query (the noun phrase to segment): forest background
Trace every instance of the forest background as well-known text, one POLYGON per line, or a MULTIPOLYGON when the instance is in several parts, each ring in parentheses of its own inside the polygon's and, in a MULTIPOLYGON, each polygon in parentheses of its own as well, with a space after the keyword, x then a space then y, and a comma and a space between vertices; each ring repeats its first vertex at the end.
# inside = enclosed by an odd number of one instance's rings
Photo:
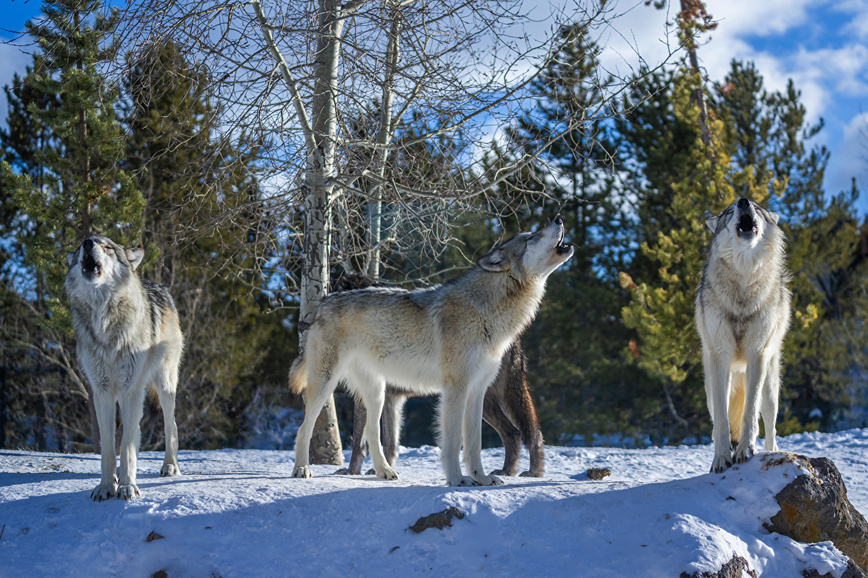
MULTIPOLYGON (((770 91, 753 62, 733 60, 722 80, 706 79, 695 58, 716 23, 701 2, 682 1, 673 12, 672 54, 663 63, 616 76, 601 66, 595 24, 611 16, 604 3, 572 14, 536 45, 545 56, 521 62, 527 70, 499 87, 479 82, 467 101, 442 104, 467 87, 466 75, 440 76, 440 100, 412 100, 410 61, 413 45, 403 40, 427 14, 402 12, 385 3, 365 15, 383 41, 375 91, 351 87, 335 98, 337 145, 324 214, 323 293, 348 273, 363 273, 391 286, 421 287, 453 278, 498 241, 561 216, 577 253, 551 280, 538 318, 524 335, 530 383, 547 443, 637 445, 707 442, 711 424, 705 404, 698 336, 693 325, 693 300, 709 235, 703 219, 744 195, 780 213, 788 238, 795 317, 786 343, 779 434, 867 426, 866 341, 868 226, 859 216, 859 189, 827 190, 824 184, 831 153, 819 143, 824 124, 809 122, 798 85, 770 91)), ((272 64, 261 86, 218 41, 197 45, 196 22, 180 19, 140 44, 130 40, 142 26, 141 9, 159 5, 156 0, 113 11, 92 0, 61 0, 45 6, 45 16, 27 27, 39 46, 28 69, 5 89, 8 108, 0 169, 0 446, 84 452, 94 446, 85 380, 78 366, 62 286, 67 254, 89 230, 147 249, 142 274, 169 287, 178 305, 186 341, 177 412, 182 448, 291 447, 301 404, 286 391, 286 373, 304 326, 305 262, 309 267, 311 171, 288 160, 305 107, 285 105, 304 101, 286 77, 304 66, 280 68, 264 30, 278 35, 290 29, 285 13, 249 10, 254 29, 230 29, 237 38, 263 39, 255 55, 272 64), (286 80, 290 97, 276 105, 271 93, 286 80)), ((408 403, 402 444, 432 444, 433 398, 408 403)), ((335 402, 342 441, 348 443, 353 400, 341 393, 335 402)), ((143 448, 161 447, 161 418, 151 410, 144 423, 143 448)), ((511 6, 500 4, 498 21, 518 15, 511 6)), ((439 53, 445 69, 451 64, 452 48, 439 53)), ((318 84, 301 85, 316 100, 318 84)), ((442 3, 457 15, 462 3, 442 3)), ((327 13, 329 2, 320 2, 316 15, 327 13)))

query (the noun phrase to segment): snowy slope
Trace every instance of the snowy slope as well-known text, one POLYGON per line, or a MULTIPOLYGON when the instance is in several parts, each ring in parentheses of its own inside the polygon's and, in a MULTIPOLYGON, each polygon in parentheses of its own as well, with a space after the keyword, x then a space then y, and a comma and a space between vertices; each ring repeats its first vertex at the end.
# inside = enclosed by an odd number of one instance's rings
MULTIPOLYGON (((777 511, 773 496, 798 474, 794 466, 765 470, 760 457, 720 475, 707 473, 713 455, 711 446, 630 449, 546 447, 546 475, 543 479, 507 478, 507 485, 493 488, 447 488, 438 467, 438 448, 403 448, 398 462, 399 482, 384 482, 371 476, 349 477, 333 476, 333 466, 315 466, 313 480, 291 479, 293 452, 247 450, 181 451, 182 477, 171 479, 157 477, 163 454, 148 451, 139 457, 141 499, 127 503, 117 500, 94 504, 88 494, 98 481, 99 457, 91 454, 72 455, 0 450, 0 569, 0 576, 149 576, 162 569, 170 576, 403 576, 419 574, 437 576, 677 576, 683 571, 716 570, 736 553, 762 575, 773 577, 800 576, 805 568, 840 576, 845 560, 830 543, 804 545, 763 530, 763 523, 777 511), (444 530, 429 529, 418 535, 407 530, 417 519, 454 504, 468 515, 444 530), (609 467, 613 474, 601 482, 588 480, 584 472, 591 467, 609 467), (165 538, 145 541, 152 530, 165 538)), ((868 429, 830 434, 801 434, 779 440, 781 450, 831 458, 842 472, 852 503, 868 514, 868 429)), ((483 452, 486 468, 494 469, 502 465, 502 449, 483 452)))

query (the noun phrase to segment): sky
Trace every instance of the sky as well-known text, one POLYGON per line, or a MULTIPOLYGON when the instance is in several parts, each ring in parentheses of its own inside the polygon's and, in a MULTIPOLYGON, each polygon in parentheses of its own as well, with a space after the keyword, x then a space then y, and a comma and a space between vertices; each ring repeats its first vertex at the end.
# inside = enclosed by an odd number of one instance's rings
MULTIPOLYGON (((721 81, 728 71, 732 58, 754 62, 764 78, 767 90, 784 90, 789 79, 793 79, 807 109, 809 122, 824 121, 825 127, 812 142, 828 147, 832 156, 824 179, 829 194, 849 189, 852 177, 865 192, 859 204, 861 214, 868 214, 868 0, 707 0, 708 10, 718 23, 718 28, 707 36, 699 51, 700 63, 711 81, 721 81)), ((620 15, 610 28, 601 31, 601 40, 607 48, 602 57, 603 64, 612 71, 624 74, 638 65, 638 55, 652 66, 666 56, 667 21, 672 22, 675 9, 657 10, 640 0, 621 0, 614 10, 620 15)), ((28 19, 40 14, 40 0, 0 0, 0 11, 3 15, 0 39, 10 41, 28 19)), ((22 72, 31 59, 17 47, 0 43, 0 86, 8 84, 15 72, 22 72)), ((527 28, 531 31, 547 29, 546 14, 554 12, 553 4, 540 3, 533 9, 540 22, 527 28)), ((6 113, 5 97, 0 96, 0 121, 5 123, 6 113)))

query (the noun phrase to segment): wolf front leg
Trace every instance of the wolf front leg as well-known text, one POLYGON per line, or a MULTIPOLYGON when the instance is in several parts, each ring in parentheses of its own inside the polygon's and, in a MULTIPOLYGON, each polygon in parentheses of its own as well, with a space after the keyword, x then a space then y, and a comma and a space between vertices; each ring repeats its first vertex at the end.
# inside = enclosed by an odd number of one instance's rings
POLYGON ((119 398, 123 425, 123 435, 121 449, 121 456, 119 472, 119 484, 117 492, 118 499, 130 500, 141 496, 140 491, 136 484, 137 474, 137 453, 140 442, 140 424, 143 413, 143 407, 146 388, 142 387, 125 392, 119 398))
POLYGON ((467 393, 465 388, 449 382, 441 397, 439 443, 441 450, 441 461, 446 477, 446 483, 450 486, 472 486, 477 485, 474 479, 469 476, 463 476, 459 457, 461 446, 461 438, 467 393))
POLYGON ((487 380, 473 385, 468 393, 465 407, 463 425, 464 449, 464 461, 468 471, 477 484, 485 486, 502 485, 503 481, 498 477, 494 475, 489 476, 484 473, 481 457, 481 429, 483 401, 488 384, 487 380))
POLYGON ((101 481, 91 494, 94 501, 102 501, 117 495, 118 481, 116 474, 116 458, 114 444, 116 425, 116 402, 110 388, 100 385, 94 385, 92 391, 101 440, 101 481))
POLYGON ((712 437, 714 446, 714 457, 711 468, 711 472, 716 473, 722 472, 731 466, 733 462, 728 417, 728 410, 730 383, 731 377, 729 363, 725 363, 717 356, 709 352, 704 352, 705 387, 709 409, 713 423, 712 437))
POLYGON ((740 438, 734 454, 734 462, 743 464, 756 454, 755 444, 758 434, 759 407, 761 392, 766 383, 768 371, 768 358, 761 351, 748 356, 745 383, 745 405, 740 438))

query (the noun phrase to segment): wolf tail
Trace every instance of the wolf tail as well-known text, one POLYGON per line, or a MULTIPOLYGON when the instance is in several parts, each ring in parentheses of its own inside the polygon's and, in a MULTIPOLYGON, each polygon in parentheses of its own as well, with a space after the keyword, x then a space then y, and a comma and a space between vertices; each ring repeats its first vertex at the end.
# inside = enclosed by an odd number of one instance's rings
POLYGON ((292 393, 299 396, 307 387, 307 365, 303 355, 299 355, 292 364, 289 373, 289 388, 292 393))

